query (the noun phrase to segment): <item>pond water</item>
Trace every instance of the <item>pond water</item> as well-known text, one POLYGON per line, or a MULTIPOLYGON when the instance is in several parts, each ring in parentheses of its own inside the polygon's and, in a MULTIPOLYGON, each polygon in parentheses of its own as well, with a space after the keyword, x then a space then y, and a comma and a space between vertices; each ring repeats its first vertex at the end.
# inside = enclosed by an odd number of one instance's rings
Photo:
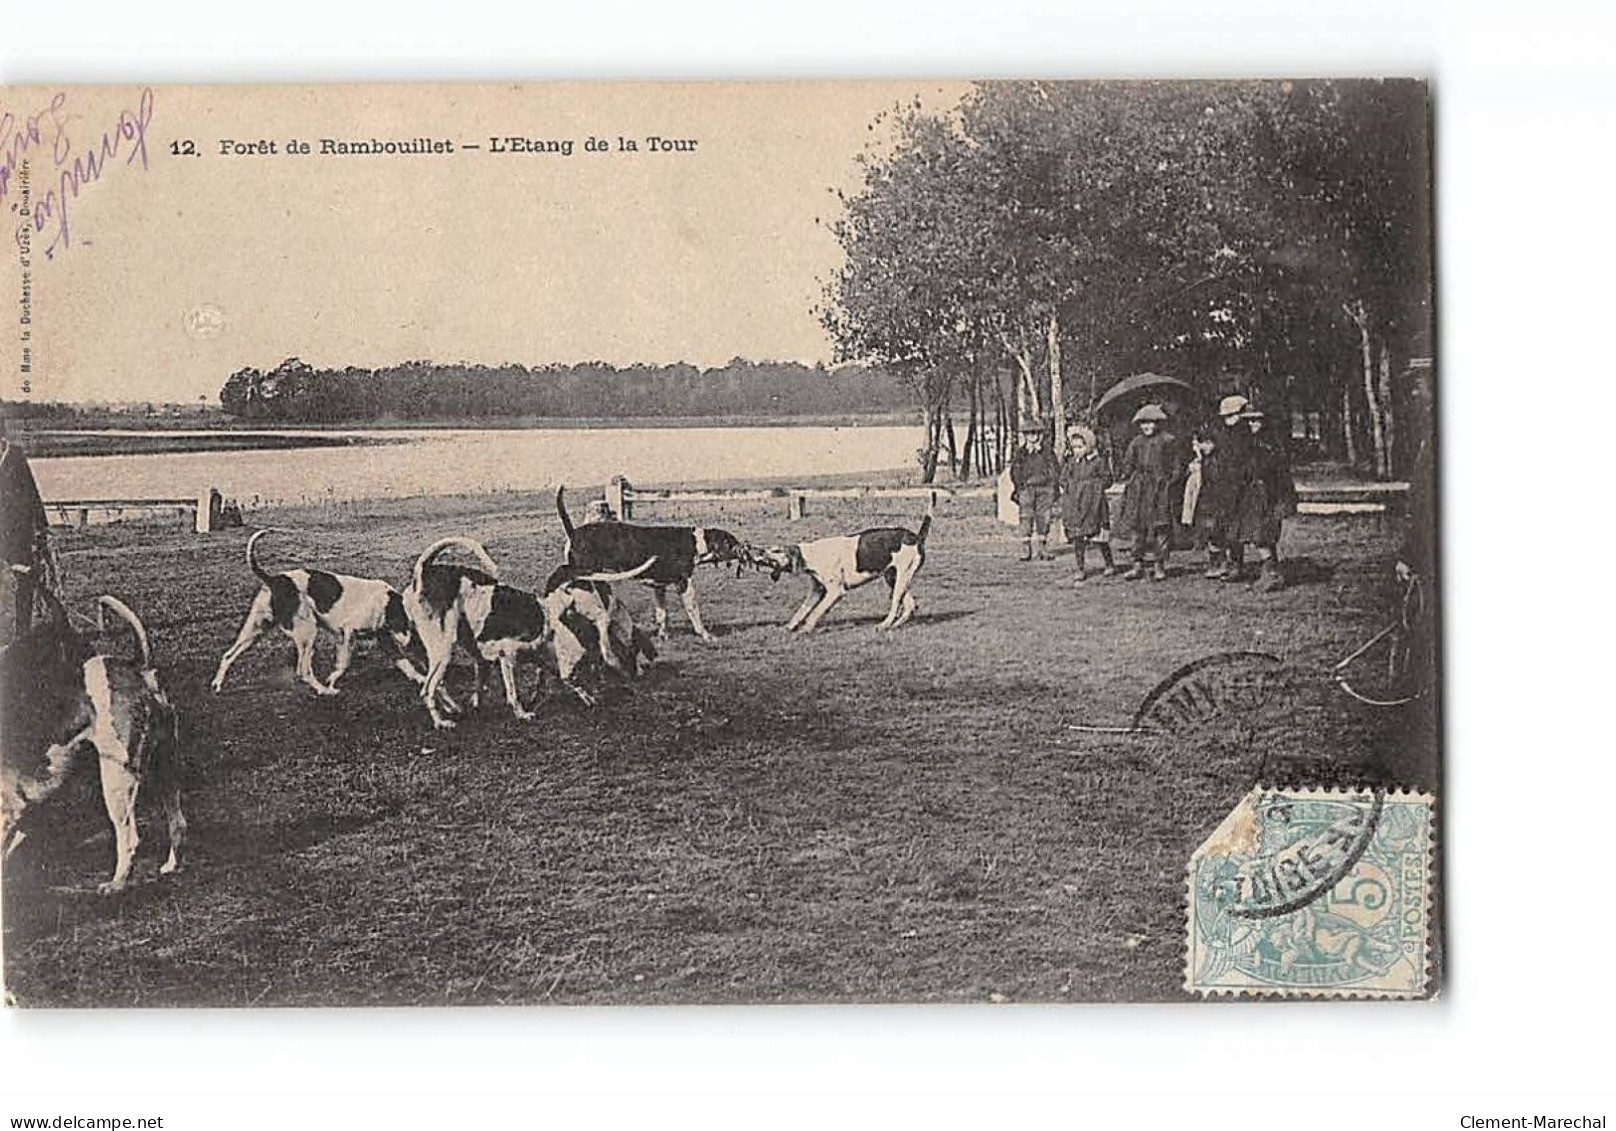
POLYGON ((542 489, 560 484, 600 484, 619 474, 642 486, 699 480, 786 479, 843 473, 882 472, 912 467, 924 438, 921 426, 773 426, 509 430, 353 430, 339 433, 275 432, 279 435, 338 435, 378 440, 374 445, 288 449, 39 458, 30 461, 44 499, 193 497, 210 486, 243 503, 289 503, 542 489))

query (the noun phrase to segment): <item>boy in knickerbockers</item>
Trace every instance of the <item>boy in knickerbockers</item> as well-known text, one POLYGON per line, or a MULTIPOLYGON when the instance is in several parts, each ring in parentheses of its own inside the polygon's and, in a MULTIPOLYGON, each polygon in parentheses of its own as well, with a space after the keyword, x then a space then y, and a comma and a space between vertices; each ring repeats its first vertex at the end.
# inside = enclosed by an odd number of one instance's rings
POLYGON ((1022 426, 1018 446, 1011 459, 1010 474, 1013 489, 1011 498, 1019 507, 1020 522, 1019 526, 1022 543, 1021 561, 1050 560, 1047 541, 1059 477, 1059 472, 1053 457, 1046 449, 1043 426, 1035 423, 1022 426))

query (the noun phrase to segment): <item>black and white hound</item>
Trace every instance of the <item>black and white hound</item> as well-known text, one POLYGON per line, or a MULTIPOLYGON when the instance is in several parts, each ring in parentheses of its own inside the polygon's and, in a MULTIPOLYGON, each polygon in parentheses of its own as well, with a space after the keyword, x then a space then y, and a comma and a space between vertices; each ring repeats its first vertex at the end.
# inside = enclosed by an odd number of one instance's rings
POLYGON ((555 569, 545 583, 542 597, 548 600, 564 586, 572 590, 568 615, 576 619, 572 630, 587 649, 590 642, 595 644, 603 664, 620 675, 633 679, 640 674, 642 659, 647 665, 655 661, 657 652, 651 638, 635 624, 628 608, 614 593, 609 582, 581 579, 574 566, 563 564, 555 569))
POLYGON ((653 566, 654 558, 627 572, 582 574, 571 572, 542 596, 499 582, 498 568, 482 544, 468 537, 451 536, 434 543, 418 558, 404 604, 426 653, 428 666, 421 694, 436 727, 447 730, 456 724, 438 708, 457 709, 442 687, 456 641, 465 642, 477 665, 471 705, 478 706, 486 666, 498 664, 509 707, 517 719, 530 720, 535 714, 521 705, 515 682, 515 662, 524 655, 540 654, 551 659, 563 684, 584 702, 593 706, 595 698, 574 680, 579 665, 589 654, 600 654, 604 663, 620 670, 620 662, 610 644, 609 613, 601 602, 578 588, 577 583, 622 581, 638 576, 653 566), (436 562, 437 556, 454 546, 472 553, 482 568, 436 562), (600 642, 594 649, 583 643, 571 619, 580 618, 593 624, 600 642))
POLYGON ((891 591, 891 609, 879 629, 897 628, 909 621, 918 607, 911 590, 913 582, 925 560, 925 544, 933 517, 929 510, 916 532, 903 527, 871 528, 852 535, 832 536, 792 545, 775 546, 749 552, 752 562, 774 571, 776 579, 782 573, 807 572, 813 588, 786 625, 787 631, 813 632, 825 614, 849 591, 884 577, 891 591))
POLYGON ((350 666, 355 636, 376 636, 391 640, 398 650, 393 665, 419 686, 425 678, 403 653, 411 641, 411 623, 400 592, 383 580, 356 577, 315 569, 295 569, 271 576, 256 561, 255 545, 269 530, 258 530, 249 538, 246 554, 249 567, 262 584, 234 643, 224 653, 212 682, 212 691, 220 693, 233 663, 272 627, 279 627, 297 645, 296 675, 319 695, 336 695, 337 682, 350 666), (313 673, 314 646, 321 627, 337 637, 337 653, 334 667, 324 684, 313 673))
POLYGON ((98 653, 68 625, 65 611, 45 589, 53 614, 7 647, 0 659, 5 740, 0 762, 0 842, 7 857, 26 837, 25 815, 59 789, 87 745, 97 751, 103 800, 115 834, 116 862, 111 879, 99 885, 101 894, 116 893, 127 885, 139 839, 136 814, 136 794, 155 793, 167 816, 169 852, 161 873, 176 872, 187 823, 181 808, 180 723, 152 664, 148 635, 138 616, 118 599, 103 595, 98 602, 127 622, 140 648, 139 662, 98 653))
POLYGON ((575 527, 564 506, 564 488, 558 488, 555 505, 566 534, 566 561, 581 573, 630 570, 651 557, 656 564, 639 579, 653 586, 658 639, 668 638, 667 590, 672 586, 679 594, 697 637, 711 644, 715 639, 703 624, 692 580, 696 566, 742 560, 745 547, 733 534, 714 526, 646 526, 617 521, 592 522, 575 527))

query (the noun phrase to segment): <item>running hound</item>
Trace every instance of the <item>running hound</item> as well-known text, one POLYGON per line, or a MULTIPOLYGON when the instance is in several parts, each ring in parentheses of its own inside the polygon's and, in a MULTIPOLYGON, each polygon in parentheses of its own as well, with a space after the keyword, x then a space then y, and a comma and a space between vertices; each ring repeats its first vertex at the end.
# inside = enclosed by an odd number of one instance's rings
POLYGON ((232 664, 271 628, 278 627, 293 640, 297 650, 296 675, 318 695, 337 695, 336 683, 349 667, 356 635, 377 636, 390 640, 397 649, 393 665, 419 686, 425 678, 403 652, 411 642, 411 623, 401 594, 385 581, 333 573, 316 569, 295 569, 272 575, 262 568, 255 557, 255 545, 269 530, 258 530, 249 538, 246 554, 249 567, 262 584, 235 641, 223 655, 212 682, 212 691, 221 692, 232 664), (337 653, 334 668, 323 684, 313 672, 314 646, 321 627, 337 637, 337 653))
POLYGON ((745 547, 734 535, 720 528, 705 526, 645 526, 616 521, 591 522, 575 527, 564 506, 564 488, 557 488, 556 507, 567 537, 566 561, 581 573, 629 570, 651 557, 657 563, 641 579, 653 586, 658 639, 668 637, 667 589, 673 587, 679 594, 697 637, 711 644, 715 639, 703 624, 692 581, 695 566, 740 560, 745 547))
POLYGON ((911 590, 913 581, 925 561, 925 544, 933 518, 929 509, 916 533, 902 527, 871 528, 852 535, 833 536, 802 543, 750 551, 751 561, 773 571, 776 580, 782 573, 807 572, 811 581, 811 591, 786 625, 787 631, 814 632, 822 618, 846 593, 880 577, 885 579, 891 591, 890 611, 878 628, 895 629, 909 621, 918 607, 911 590))
POLYGON ((169 852, 161 873, 176 872, 187 823, 180 804, 179 721, 153 667, 146 630, 136 614, 115 597, 101 596, 98 602, 127 623, 140 647, 139 662, 97 653, 68 625, 65 610, 51 597, 54 615, 8 646, 2 655, 5 749, 0 768, 0 842, 7 857, 27 835, 22 823, 32 808, 58 790, 86 745, 96 749, 104 804, 115 834, 116 862, 111 878, 97 887, 102 894, 118 893, 127 885, 139 839, 136 817, 136 797, 144 789, 155 791, 167 817, 169 852))

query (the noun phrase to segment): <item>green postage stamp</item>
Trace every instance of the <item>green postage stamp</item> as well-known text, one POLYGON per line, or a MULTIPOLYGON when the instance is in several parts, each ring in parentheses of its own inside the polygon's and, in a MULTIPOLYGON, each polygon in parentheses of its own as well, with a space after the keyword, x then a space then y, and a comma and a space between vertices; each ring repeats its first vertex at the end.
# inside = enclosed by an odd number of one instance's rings
POLYGON ((1189 866, 1185 989, 1197 994, 1399 998, 1427 997, 1431 983, 1429 953, 1433 913, 1433 803, 1428 794, 1259 787, 1248 794, 1192 856, 1189 866))

